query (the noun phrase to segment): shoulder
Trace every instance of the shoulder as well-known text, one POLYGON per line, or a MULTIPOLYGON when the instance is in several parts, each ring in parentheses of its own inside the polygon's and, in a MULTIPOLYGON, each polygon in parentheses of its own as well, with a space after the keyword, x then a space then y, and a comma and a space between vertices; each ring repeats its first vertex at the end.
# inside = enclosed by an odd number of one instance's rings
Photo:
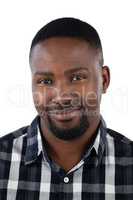
POLYGON ((107 132, 110 137, 112 137, 112 138, 115 142, 120 143, 124 145, 124 144, 127 145, 133 145, 133 141, 128 138, 124 135, 112 129, 108 128, 107 127, 107 132))
POLYGON ((124 135, 116 131, 109 128, 107 128, 107 140, 108 144, 112 143, 114 147, 115 151, 115 153, 116 155, 122 157, 120 156, 125 156, 132 157, 133 155, 133 141, 128 138, 124 135))
POLYGON ((7 134, 6 135, 1 137, 0 140, 0 154, 2 151, 2 153, 4 152, 11 153, 12 151, 13 146, 16 142, 16 147, 19 148, 20 141, 22 144, 25 137, 26 140, 27 136, 27 131, 29 126, 24 126, 26 127, 22 127, 14 131, 7 134))

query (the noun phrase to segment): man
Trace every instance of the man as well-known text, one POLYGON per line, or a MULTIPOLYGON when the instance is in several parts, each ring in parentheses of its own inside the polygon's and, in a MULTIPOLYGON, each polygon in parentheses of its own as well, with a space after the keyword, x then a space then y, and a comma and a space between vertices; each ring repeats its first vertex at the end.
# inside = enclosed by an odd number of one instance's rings
POLYGON ((133 199, 133 146, 131 141, 124 136, 106 127, 106 124, 100 113, 100 105, 102 93, 106 93, 110 80, 110 75, 109 68, 103 64, 103 55, 101 42, 97 31, 90 25, 78 19, 72 18, 61 18, 50 22, 46 25, 37 33, 32 41, 29 59, 32 77, 32 88, 34 103, 38 114, 31 124, 5 136, 0 139, 0 200, 18 200, 22 199, 29 200, 61 200, 65 199, 70 200, 106 200, 133 199))

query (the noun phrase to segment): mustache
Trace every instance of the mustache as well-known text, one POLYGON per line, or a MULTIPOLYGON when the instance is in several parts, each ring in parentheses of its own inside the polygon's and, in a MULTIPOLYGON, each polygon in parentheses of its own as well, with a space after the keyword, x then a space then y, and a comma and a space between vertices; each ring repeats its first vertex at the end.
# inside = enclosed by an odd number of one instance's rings
POLYGON ((80 105, 76 106, 72 106, 71 104, 69 105, 50 105, 45 107, 45 111, 48 112, 53 111, 57 111, 70 110, 80 109, 83 107, 80 105))
POLYGON ((45 106, 45 111, 57 111, 66 110, 79 109, 83 107, 83 103, 80 99, 80 102, 79 99, 74 99, 72 100, 67 100, 59 102, 49 103, 49 104, 45 106))
POLYGON ((81 106, 73 106, 69 104, 70 105, 61 106, 63 105, 55 105, 51 104, 53 105, 49 105, 42 108, 44 109, 40 110, 39 114, 40 112, 40 116, 42 116, 42 117, 46 115, 50 116, 56 114, 62 114, 67 112, 67 113, 72 111, 75 110, 81 110, 83 112, 85 108, 80 105, 81 106))

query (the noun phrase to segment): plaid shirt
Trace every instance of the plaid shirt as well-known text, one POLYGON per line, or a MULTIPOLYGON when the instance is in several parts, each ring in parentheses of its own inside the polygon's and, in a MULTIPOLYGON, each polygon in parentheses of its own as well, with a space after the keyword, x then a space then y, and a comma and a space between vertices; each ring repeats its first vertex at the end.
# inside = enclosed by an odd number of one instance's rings
POLYGON ((95 139, 93 144, 89 145, 80 162, 68 172, 66 172, 50 159, 45 148, 45 141, 43 146, 39 129, 39 116, 37 116, 29 126, 24 127, 5 136, 0 139, 0 200, 125 200, 133 200, 133 145, 131 141, 122 135, 110 129, 106 128, 106 125, 101 116, 101 122, 95 139))

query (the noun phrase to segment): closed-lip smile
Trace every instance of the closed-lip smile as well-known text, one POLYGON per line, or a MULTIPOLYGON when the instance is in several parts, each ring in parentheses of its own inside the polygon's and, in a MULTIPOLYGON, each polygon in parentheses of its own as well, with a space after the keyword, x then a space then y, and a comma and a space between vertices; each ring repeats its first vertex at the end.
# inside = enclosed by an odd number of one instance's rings
POLYGON ((76 117, 77 114, 78 116, 81 108, 69 108, 71 107, 60 110, 55 110, 47 112, 50 114, 48 115, 50 115, 54 118, 59 121, 69 121, 73 118, 76 117))

